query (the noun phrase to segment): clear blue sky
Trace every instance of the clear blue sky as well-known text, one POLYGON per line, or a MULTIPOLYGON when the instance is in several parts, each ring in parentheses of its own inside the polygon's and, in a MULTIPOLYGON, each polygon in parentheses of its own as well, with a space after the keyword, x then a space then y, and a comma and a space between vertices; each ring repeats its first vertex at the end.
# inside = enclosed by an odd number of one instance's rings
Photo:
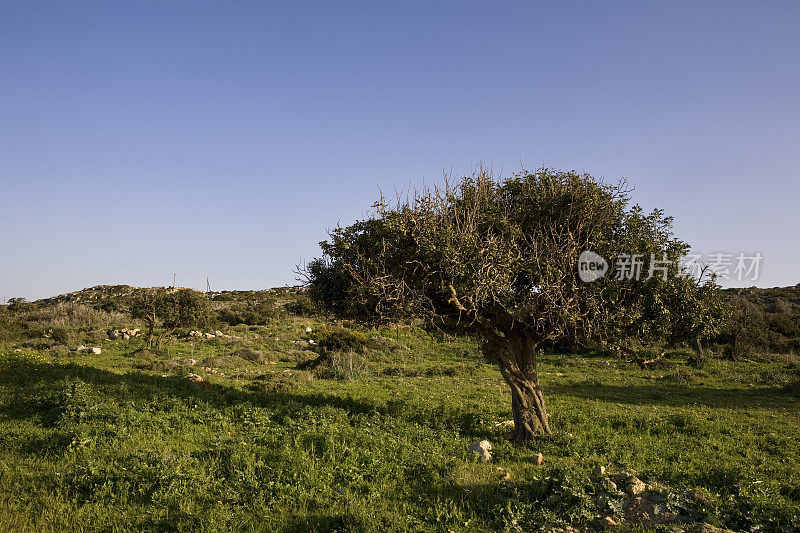
POLYGON ((444 169, 461 175, 483 160, 506 174, 524 166, 582 170, 612 180, 625 177, 636 187, 635 199, 647 207, 661 207, 677 218, 677 233, 700 251, 762 252, 760 287, 800 283, 800 3, 796 2, 394 2, 16 2, 0 5, 0 223, 0 296, 38 298, 101 283, 168 284, 177 272, 179 285, 203 287, 208 274, 213 289, 261 288, 294 283, 293 265, 316 256, 326 228, 360 217, 383 190, 438 180, 444 169))

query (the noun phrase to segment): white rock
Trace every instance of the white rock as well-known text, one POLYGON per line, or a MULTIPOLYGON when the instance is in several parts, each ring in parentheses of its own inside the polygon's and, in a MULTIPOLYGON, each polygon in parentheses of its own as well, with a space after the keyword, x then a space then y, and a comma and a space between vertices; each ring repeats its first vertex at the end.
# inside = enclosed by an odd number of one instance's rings
POLYGON ((193 359, 188 359, 187 362, 190 365, 196 365, 197 363, 197 361, 193 359))
POLYGON ((469 446, 469 452, 477 454, 480 460, 485 462, 489 462, 493 459, 490 450, 493 448, 488 440, 484 440, 480 441, 476 441, 469 446))
POLYGON ((202 338, 207 340, 214 339, 215 337, 215 335, 211 333, 204 333, 203 335, 202 333, 202 338))
POLYGON ((218 330, 214 332, 214 335, 217 337, 222 337, 224 334, 220 331, 218 330))
POLYGON ((102 349, 99 347, 93 347, 89 350, 95 355, 99 355, 102 353, 102 349))
POLYGON ((307 333, 311 333, 313 331, 311 327, 306 327, 305 330, 307 333))
POLYGON ((81 345, 76 348, 76 351, 78 351, 78 352, 87 350, 87 348, 83 345, 81 345))

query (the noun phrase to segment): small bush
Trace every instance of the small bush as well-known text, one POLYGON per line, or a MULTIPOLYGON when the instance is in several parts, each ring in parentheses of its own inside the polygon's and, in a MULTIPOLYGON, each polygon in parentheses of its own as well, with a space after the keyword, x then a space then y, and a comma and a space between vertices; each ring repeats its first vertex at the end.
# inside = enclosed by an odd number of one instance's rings
POLYGON ((298 388, 298 382, 295 377, 286 373, 277 373, 271 373, 263 374, 255 378, 254 382, 248 387, 255 392, 278 393, 288 392, 298 388))
POLYGON ((341 329, 323 330, 319 333, 317 343, 321 351, 334 351, 347 352, 351 351, 359 353, 364 353, 370 343, 370 338, 366 335, 360 332, 344 328, 341 329))
POLYGON ((324 379, 350 380, 365 374, 368 372, 368 360, 364 355, 353 351, 345 352, 328 352, 324 358, 323 362, 314 368, 314 376, 324 379))
POLYGON ((311 300, 306 296, 302 296, 297 299, 286 304, 284 309, 290 314, 298 316, 307 316, 314 315, 317 311, 315 306, 311 300))
POLYGON ((51 336, 52 340, 57 344, 62 345, 67 345, 71 344, 72 339, 72 335, 70 331, 64 327, 55 327, 52 331, 51 336))
POLYGON ((757 379, 758 384, 770 387, 784 387, 790 384, 795 377, 794 372, 780 368, 769 368, 762 371, 759 375, 757 379))
POLYGON ((264 364, 270 361, 270 359, 266 353, 262 351, 249 348, 243 348, 232 353, 231 356, 235 356, 244 360, 248 361, 252 363, 260 364, 264 364))
POLYGON ((662 379, 669 382, 683 384, 688 384, 697 380, 697 376, 700 372, 694 371, 685 367, 679 366, 663 376, 662 379))
POLYGON ((228 369, 242 366, 245 362, 244 360, 236 356, 230 355, 226 355, 222 356, 211 356, 202 360, 202 366, 228 369))
POLYGON ((51 348, 51 353, 58 357, 64 357, 70 355, 70 349, 66 346, 62 345, 58 345, 51 348))

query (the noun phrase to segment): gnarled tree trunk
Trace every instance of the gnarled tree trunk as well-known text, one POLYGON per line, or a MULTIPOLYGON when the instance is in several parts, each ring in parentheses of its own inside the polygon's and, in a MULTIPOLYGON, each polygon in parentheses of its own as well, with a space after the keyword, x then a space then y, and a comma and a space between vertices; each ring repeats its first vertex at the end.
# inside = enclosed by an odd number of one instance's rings
POLYGON ((158 335, 157 339, 156 340, 156 350, 160 350, 164 339, 173 332, 174 332, 176 328, 172 327, 174 328, 169 328, 158 335))
POLYGON ((551 434, 543 396, 539 383, 537 369, 537 355, 535 349, 538 344, 532 336, 521 333, 487 341, 483 351, 489 359, 497 363, 504 379, 511 389, 512 397, 512 408, 514 420, 514 431, 508 438, 513 442, 522 442, 532 439, 538 434, 551 434))

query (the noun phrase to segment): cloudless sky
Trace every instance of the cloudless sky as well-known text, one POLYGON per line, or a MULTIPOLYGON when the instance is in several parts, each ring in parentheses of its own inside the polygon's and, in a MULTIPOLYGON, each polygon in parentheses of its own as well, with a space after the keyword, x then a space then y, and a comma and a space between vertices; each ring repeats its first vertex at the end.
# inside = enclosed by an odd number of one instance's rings
POLYGON ((800 283, 800 3, 791 1, 749 2, 278 2, 40 2, 27 0, 0 4, 0 296, 38 298, 103 283, 170 285, 176 272, 179 285, 204 288, 207 275, 214 290, 270 287, 295 283, 294 266, 317 255, 327 228, 363 217, 380 192, 439 181, 444 170, 460 176, 484 161, 506 176, 524 166, 582 170, 611 181, 626 177, 635 187, 634 199, 647 208, 660 207, 676 217, 676 232, 699 252, 762 252, 760 287, 800 283))

